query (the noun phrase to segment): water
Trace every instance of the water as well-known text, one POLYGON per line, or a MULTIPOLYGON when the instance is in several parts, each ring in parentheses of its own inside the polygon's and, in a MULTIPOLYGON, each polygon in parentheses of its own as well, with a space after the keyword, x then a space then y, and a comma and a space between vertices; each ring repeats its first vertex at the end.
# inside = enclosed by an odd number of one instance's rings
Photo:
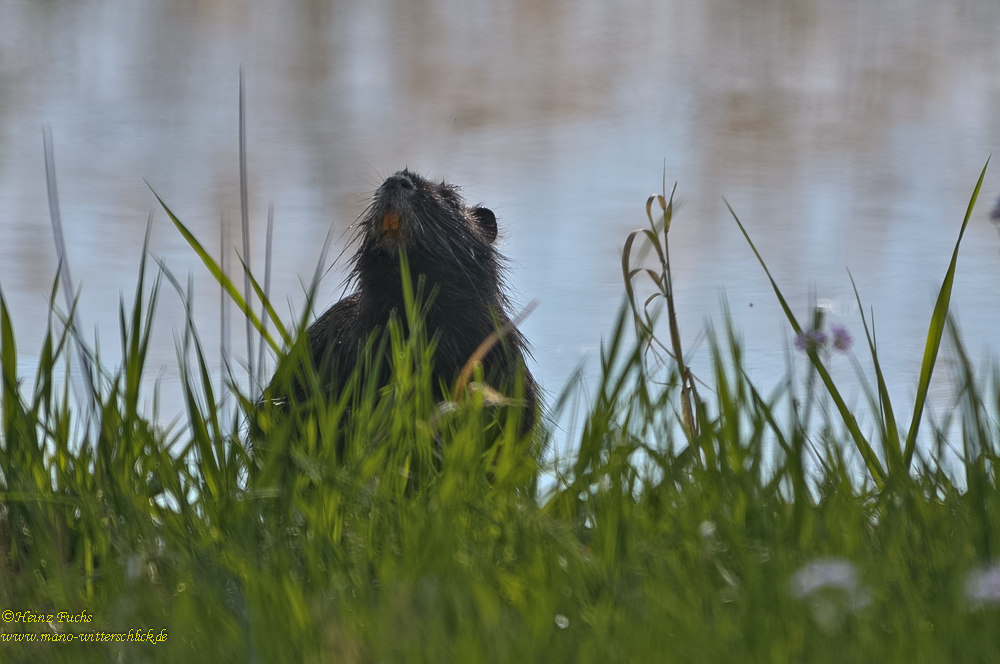
MULTIPOLYGON (((206 245, 218 253, 221 225, 238 242, 238 71, 246 69, 252 263, 261 267, 267 205, 275 203, 273 300, 298 313, 328 230, 338 239, 332 257, 344 249, 345 231, 383 177, 405 166, 464 186, 467 197, 498 212, 516 303, 541 303, 522 328, 534 345, 535 375, 551 395, 583 361, 593 382, 596 354, 622 300, 620 249, 628 232, 644 223, 645 197, 676 180, 682 204, 670 235, 681 334, 690 345, 726 297, 745 340, 751 377, 768 388, 785 373, 787 327, 765 277, 725 207, 723 196, 742 218, 789 301, 802 318, 817 298, 859 339, 862 332, 847 267, 876 318, 883 365, 898 402, 912 403, 929 316, 976 179, 988 156, 1000 147, 1000 6, 990 2, 711 1, 697 2, 424 2, 148 2, 4 0, 0 14, 0 282, 14 320, 22 372, 30 375, 44 327, 56 260, 48 217, 41 132, 51 126, 70 263, 79 288, 82 329, 97 334, 108 361, 116 357, 118 299, 131 301, 147 214, 155 210, 151 248, 181 280, 194 279, 195 321, 214 363, 218 363, 219 289, 156 204, 144 178, 206 245)), ((1000 179, 991 171, 964 243, 952 301, 973 358, 984 358, 1000 322, 993 295, 1000 276, 1000 238, 987 219, 1000 179)), ((159 380, 164 421, 181 410, 175 340, 182 332, 183 306, 172 290, 164 290, 150 360, 150 380, 159 380)), ((340 262, 323 281, 318 303, 326 307, 342 295, 340 262)), ((952 398, 945 356, 931 397, 945 407, 952 398)), ((838 359, 834 376, 852 386, 850 363, 838 359)), ((242 326, 229 333, 236 355, 245 355, 242 326)), ((692 356, 696 372, 709 373, 704 346, 692 356)))

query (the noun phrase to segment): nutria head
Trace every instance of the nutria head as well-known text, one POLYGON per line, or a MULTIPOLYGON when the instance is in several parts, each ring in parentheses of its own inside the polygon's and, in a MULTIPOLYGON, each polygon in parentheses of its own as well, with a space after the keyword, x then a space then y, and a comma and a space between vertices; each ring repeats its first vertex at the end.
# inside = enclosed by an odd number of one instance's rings
POLYGON ((409 170, 403 170, 387 178, 375 193, 371 203, 358 224, 359 248, 353 259, 352 277, 364 295, 377 297, 398 293, 400 289, 399 250, 404 249, 415 281, 421 275, 426 279, 428 287, 439 289, 439 296, 449 300, 474 302, 500 310, 505 309, 506 301, 502 292, 501 272, 503 259, 493 245, 497 237, 497 220, 493 212, 486 207, 466 205, 457 187, 441 182, 436 184, 409 170))
MULTIPOLYGON (((374 335, 383 334, 392 319, 402 322, 404 334, 409 332, 402 287, 401 254, 405 254, 413 286, 429 304, 422 312, 425 332, 434 339, 433 382, 438 398, 447 396, 441 384, 454 384, 472 357, 482 364, 485 383, 513 394, 516 379, 523 378, 524 433, 533 426, 537 404, 537 386, 524 364, 529 345, 512 323, 503 278, 504 259, 494 245, 497 235, 497 219, 491 210, 464 202, 456 186, 432 182, 406 169, 388 177, 375 193, 369 206, 354 227, 357 244, 350 277, 358 289, 325 311, 307 330, 310 357, 328 391, 335 396, 350 381, 358 366, 359 355, 374 335), (494 339, 484 357, 477 348, 494 334, 494 339), (502 336, 495 334, 499 328, 505 330, 502 336)), ((379 386, 386 386, 391 378, 391 362, 382 362, 377 377, 379 386)), ((290 393, 301 401, 305 393, 301 383, 293 376, 290 393)), ((270 401, 277 404, 285 400, 278 388, 271 387, 270 401)), ((374 347, 385 352, 385 344, 374 347)))

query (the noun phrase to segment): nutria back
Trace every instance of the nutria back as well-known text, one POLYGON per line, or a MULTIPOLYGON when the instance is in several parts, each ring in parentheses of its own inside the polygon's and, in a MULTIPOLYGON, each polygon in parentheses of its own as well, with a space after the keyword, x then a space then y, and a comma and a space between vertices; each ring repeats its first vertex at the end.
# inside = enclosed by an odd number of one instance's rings
MULTIPOLYGON (((358 223, 358 248, 353 257, 349 280, 357 287, 354 293, 329 308, 307 330, 311 359, 332 393, 345 384, 356 367, 359 352, 371 335, 383 332, 393 316, 405 320, 400 255, 404 250, 414 284, 423 279, 425 293, 432 294, 425 321, 427 332, 436 340, 433 383, 436 390, 442 381, 450 386, 479 345, 495 330, 510 323, 510 304, 505 292, 504 259, 494 245, 498 231, 495 214, 486 207, 467 205, 454 185, 432 182, 406 169, 387 178, 375 193, 372 202, 358 223)), ((486 383, 512 397, 518 371, 523 376, 525 405, 524 430, 533 427, 538 388, 524 363, 528 344, 517 329, 510 329, 482 360, 486 383)), ((388 372, 379 379, 382 384, 388 381, 388 372)))

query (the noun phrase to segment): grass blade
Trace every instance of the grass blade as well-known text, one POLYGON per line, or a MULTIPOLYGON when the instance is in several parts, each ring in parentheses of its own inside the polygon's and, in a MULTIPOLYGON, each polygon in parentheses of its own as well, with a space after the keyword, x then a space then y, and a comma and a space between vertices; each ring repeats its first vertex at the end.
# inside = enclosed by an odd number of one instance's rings
MULTIPOLYGON (((248 199, 246 136, 245 83, 244 70, 241 65, 240 70, 239 101, 239 160, 240 180, 241 230, 243 253, 242 259, 248 267, 252 264, 250 254, 250 237, 248 199)), ((260 386, 255 384, 254 358, 252 334, 252 326, 248 316, 245 322, 247 352, 248 376, 252 390, 256 390, 260 386)), ((249 281, 249 269, 245 269, 244 274, 244 291, 248 307, 252 307, 252 297, 249 281)))
MULTIPOLYGON (((813 348, 808 354, 811 361, 833 400, 873 479, 880 488, 885 484, 886 474, 869 442, 865 439, 854 416, 850 411, 836 387, 829 373, 813 348)), ((725 201, 729 210, 765 272, 788 320, 796 334, 801 334, 802 330, 760 254, 732 207, 725 201)))
POLYGON ((868 325, 857 287, 849 271, 849 275, 859 308, 876 375, 879 399, 878 403, 882 421, 881 428, 884 438, 884 446, 890 473, 898 469, 901 478, 907 477, 906 465, 902 463, 901 449, 899 432, 887 387, 877 354, 877 348, 874 336, 868 325))
POLYGON ((947 271, 932 314, 923 356, 912 420, 908 433, 903 458, 907 470, 910 465, 933 371, 946 323, 960 246, 981 188, 989 162, 988 158, 973 192, 955 246, 950 264, 947 271))
POLYGON ((67 324, 77 345, 77 351, 87 395, 87 400, 92 413, 96 407, 96 391, 93 381, 93 375, 85 346, 79 332, 75 310, 72 302, 74 289, 71 277, 59 203, 55 167, 53 141, 51 131, 47 126, 43 131, 43 145, 50 216, 59 262, 59 271, 64 274, 63 280, 66 287, 64 291, 69 312, 67 324))
MULTIPOLYGON (((237 305, 242 313, 248 318, 261 336, 276 353, 280 350, 279 345, 263 325, 261 321, 232 281, 215 260, 191 232, 172 212, 147 181, 148 186, 175 226, 212 274, 237 305)), ((290 344, 291 340, 286 331, 281 325, 279 320, 275 317, 274 321, 285 342, 290 344)), ((273 313, 273 309, 268 308, 269 313, 273 313)))

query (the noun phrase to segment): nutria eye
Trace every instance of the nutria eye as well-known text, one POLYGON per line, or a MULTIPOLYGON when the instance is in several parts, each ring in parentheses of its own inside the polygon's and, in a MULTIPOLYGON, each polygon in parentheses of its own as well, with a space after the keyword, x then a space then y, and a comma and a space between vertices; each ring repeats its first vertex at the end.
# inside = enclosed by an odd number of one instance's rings
POLYGON ((477 207, 472 210, 472 215, 476 218, 488 241, 492 243, 496 239, 498 231, 497 223, 495 214, 489 209, 484 207, 477 207))

